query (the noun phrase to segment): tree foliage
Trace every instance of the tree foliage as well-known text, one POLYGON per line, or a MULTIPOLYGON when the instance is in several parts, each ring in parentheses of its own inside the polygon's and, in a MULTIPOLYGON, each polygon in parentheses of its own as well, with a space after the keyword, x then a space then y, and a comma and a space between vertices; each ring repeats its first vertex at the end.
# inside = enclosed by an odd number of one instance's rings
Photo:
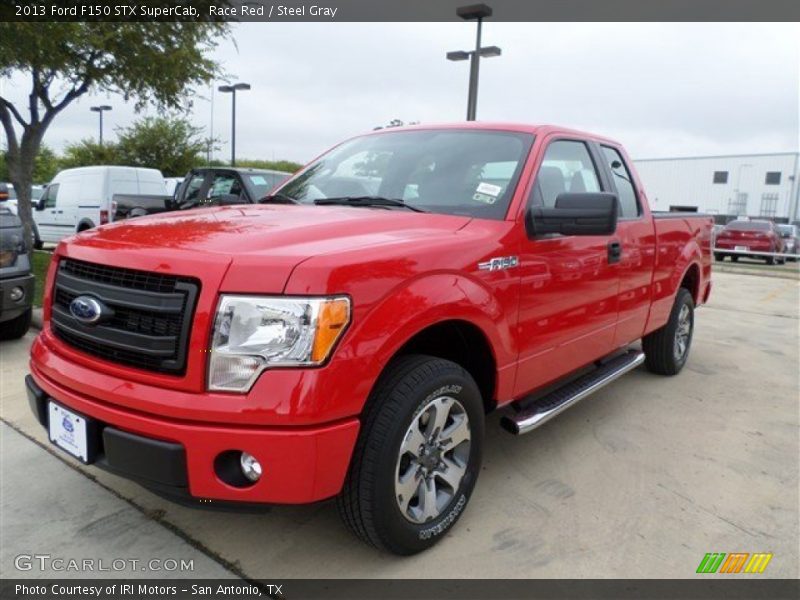
POLYGON ((20 215, 25 224, 27 237, 31 240, 31 219, 30 186, 33 180, 35 161, 46 131, 58 114, 78 98, 90 91, 118 94, 140 107, 152 104, 168 109, 183 110, 185 99, 195 95, 195 88, 220 75, 219 68, 209 53, 228 29, 224 23, 212 22, 0 22, 0 78, 18 72, 28 73, 30 79, 30 90, 26 107, 16 106, 0 95, 0 121, 7 139, 7 161, 10 179, 18 191, 20 215))
POLYGON ((300 169, 304 165, 292 161, 284 160, 274 160, 270 161, 266 160, 250 159, 237 159, 236 162, 237 167, 244 167, 282 171, 289 173, 294 173, 300 169))
POLYGON ((68 144, 65 148, 63 156, 59 159, 60 167, 64 169, 84 166, 105 165, 113 165, 120 164, 118 158, 118 152, 116 144, 107 142, 101 145, 95 139, 87 138, 76 143, 68 144))
MULTIPOLYGON (((53 150, 46 146, 42 145, 34 163, 33 180, 34 183, 44 183, 49 182, 62 167, 62 162, 59 156, 53 150)), ((0 152, 0 182, 6 182, 10 180, 10 176, 5 152, 0 152)))
POLYGON ((202 129, 191 125, 188 120, 181 118, 170 119, 165 117, 147 117, 126 128, 118 129, 118 138, 117 151, 120 163, 125 165, 147 167, 160 169, 165 176, 183 176, 193 167, 203 162, 203 155, 207 148, 207 142, 201 137, 202 129))

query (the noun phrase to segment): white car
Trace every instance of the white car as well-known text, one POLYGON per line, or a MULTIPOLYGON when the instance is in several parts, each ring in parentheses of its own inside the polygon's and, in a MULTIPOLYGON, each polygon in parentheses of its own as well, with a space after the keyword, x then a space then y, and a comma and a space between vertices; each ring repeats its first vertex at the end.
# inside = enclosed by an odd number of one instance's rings
MULTIPOLYGON (((0 206, 4 207, 10 210, 14 215, 18 215, 18 201, 14 185, 9 183, 8 184, 0 183, 0 206)), ((46 186, 42 185, 32 185, 32 192, 31 201, 34 206, 36 204, 43 194, 46 186)))
POLYGON ((164 195, 166 187, 161 171, 154 169, 118 166, 94 166, 63 170, 57 174, 35 206, 33 216, 38 232, 37 241, 55 243, 68 236, 109 222, 113 216, 112 203, 114 194, 143 194, 164 195))

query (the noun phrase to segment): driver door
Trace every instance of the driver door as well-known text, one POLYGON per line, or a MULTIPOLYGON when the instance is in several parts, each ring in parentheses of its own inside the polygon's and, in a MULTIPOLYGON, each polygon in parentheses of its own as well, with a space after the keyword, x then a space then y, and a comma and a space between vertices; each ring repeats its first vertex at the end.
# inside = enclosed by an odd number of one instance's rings
MULTIPOLYGON (((520 296, 518 330, 519 359, 514 396, 522 396, 602 357, 613 350, 619 288, 619 275, 613 249, 618 241, 615 235, 573 235, 548 234, 524 238, 519 252, 520 296)), ((584 140, 558 138, 549 142, 529 193, 527 208, 536 205, 553 208, 559 193, 610 192, 610 188, 595 152, 584 140)))

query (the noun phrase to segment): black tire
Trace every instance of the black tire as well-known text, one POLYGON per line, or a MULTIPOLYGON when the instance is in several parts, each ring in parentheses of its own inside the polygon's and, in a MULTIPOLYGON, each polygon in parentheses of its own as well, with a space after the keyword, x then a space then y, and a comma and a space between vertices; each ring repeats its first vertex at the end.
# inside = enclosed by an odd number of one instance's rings
POLYGON ((43 249, 43 243, 40 239, 38 229, 34 223, 32 230, 34 240, 33 245, 34 249, 39 250, 43 249))
POLYGON ((685 364, 689 354, 694 328, 694 302, 691 294, 686 288, 679 288, 668 322, 662 327, 646 336, 642 341, 646 366, 651 372, 663 375, 675 375, 679 373, 685 364), (676 339, 684 307, 688 308, 689 328, 685 348, 679 355, 676 339))
POLYGON ((30 328, 32 316, 32 308, 28 308, 24 313, 13 319, 0 323, 0 340, 7 340, 18 339, 24 336, 30 328))
MULTIPOLYGON (((480 392, 472 377, 460 366, 450 361, 423 355, 410 355, 399 358, 388 367, 376 385, 362 419, 362 427, 341 494, 336 498, 341 519, 357 537, 378 548, 400 555, 411 555, 430 548, 458 521, 472 493, 481 466, 484 425, 484 410, 480 392), (442 395, 452 398, 466 416, 470 437, 468 447, 458 446, 465 455, 465 470, 455 490, 439 483, 439 490, 452 489, 452 495, 434 518, 420 523, 403 514, 395 486, 404 456, 401 449, 414 422, 417 427, 426 416, 425 408, 442 395)), ((405 511, 412 510, 412 499, 419 497, 411 495, 405 511)), ((421 494, 422 486, 414 493, 421 494)), ((422 465, 414 460, 413 465, 422 465)))
POLYGON ((773 257, 769 257, 767 258, 766 259, 766 264, 771 266, 776 264, 777 260, 773 257))
POLYGON ((721 253, 715 253, 715 260, 718 262, 722 262, 724 259, 724 255, 721 253))
POLYGON ((739 258, 739 256, 733 255, 730 257, 732 262, 738 262, 739 258))

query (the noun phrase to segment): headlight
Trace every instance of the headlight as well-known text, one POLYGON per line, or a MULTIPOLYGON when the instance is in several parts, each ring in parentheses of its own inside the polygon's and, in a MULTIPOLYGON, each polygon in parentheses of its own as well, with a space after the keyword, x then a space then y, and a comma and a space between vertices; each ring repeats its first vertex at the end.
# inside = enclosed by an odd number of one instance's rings
POLYGON ((350 300, 345 297, 302 298, 298 297, 270 297, 222 295, 218 308, 212 339, 208 383, 209 390, 247 392, 263 369, 274 367, 318 366, 327 359, 350 320, 350 300))

